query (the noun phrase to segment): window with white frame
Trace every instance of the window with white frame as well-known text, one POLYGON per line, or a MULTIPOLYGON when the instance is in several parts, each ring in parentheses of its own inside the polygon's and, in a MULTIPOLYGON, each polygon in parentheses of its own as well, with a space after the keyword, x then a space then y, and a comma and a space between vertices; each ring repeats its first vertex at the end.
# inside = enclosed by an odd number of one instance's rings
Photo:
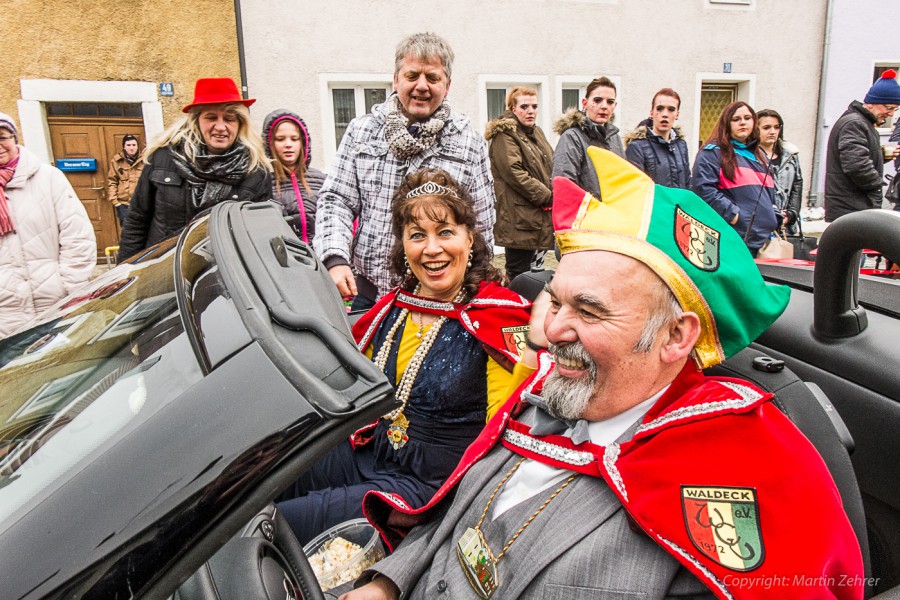
POLYGON ((349 124, 352 119, 370 112, 373 106, 384 102, 393 89, 390 83, 365 83, 353 84, 340 82, 329 85, 330 97, 330 108, 333 120, 335 147, 339 146, 341 140, 349 124))
POLYGON ((537 124, 543 129, 547 130, 552 109, 548 104, 544 91, 550 87, 547 77, 533 76, 499 75, 480 75, 479 80, 479 113, 482 128, 491 120, 496 118, 506 110, 506 99, 509 92, 516 87, 528 87, 536 90, 539 104, 537 124))
POLYGON ((370 112, 374 105, 384 101, 392 92, 393 75, 389 73, 321 73, 319 77, 320 111, 323 151, 322 158, 326 169, 333 158, 351 120, 370 112))
MULTIPOLYGON (((885 61, 879 61, 875 63, 873 74, 872 81, 873 85, 882 75, 886 70, 893 70, 898 73, 900 73, 900 60, 889 60, 885 61)), ((885 134, 890 133, 900 117, 900 114, 896 114, 888 119, 879 130, 880 133, 885 134)), ((900 109, 898 109, 897 113, 900 113, 900 109)))

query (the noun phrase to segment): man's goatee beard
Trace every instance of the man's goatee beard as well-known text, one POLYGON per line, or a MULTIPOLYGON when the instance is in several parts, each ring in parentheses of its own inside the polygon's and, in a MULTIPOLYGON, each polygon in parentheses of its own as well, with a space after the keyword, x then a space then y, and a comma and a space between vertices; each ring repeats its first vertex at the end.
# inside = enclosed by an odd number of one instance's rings
POLYGON ((559 374, 558 370, 554 370, 546 379, 541 394, 546 403, 547 411, 553 417, 562 420, 576 420, 582 418, 593 395, 597 376, 597 367, 585 350, 580 342, 561 346, 551 345, 550 350, 554 356, 582 361, 589 368, 584 376, 577 378, 568 378, 559 374))

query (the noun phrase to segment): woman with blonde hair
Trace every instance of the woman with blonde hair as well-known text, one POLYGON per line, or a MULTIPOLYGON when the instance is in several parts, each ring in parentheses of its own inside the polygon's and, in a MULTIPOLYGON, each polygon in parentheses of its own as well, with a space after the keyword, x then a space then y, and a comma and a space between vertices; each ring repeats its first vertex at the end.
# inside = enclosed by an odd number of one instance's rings
POLYGON ((167 129, 159 140, 148 148, 144 157, 145 167, 137 186, 124 224, 120 244, 119 259, 125 259, 178 232, 197 214, 224 200, 263 201, 271 198, 270 166, 259 134, 250 127, 249 107, 256 100, 240 98, 235 82, 229 78, 206 78, 196 81, 194 100, 182 109, 188 116, 167 129))

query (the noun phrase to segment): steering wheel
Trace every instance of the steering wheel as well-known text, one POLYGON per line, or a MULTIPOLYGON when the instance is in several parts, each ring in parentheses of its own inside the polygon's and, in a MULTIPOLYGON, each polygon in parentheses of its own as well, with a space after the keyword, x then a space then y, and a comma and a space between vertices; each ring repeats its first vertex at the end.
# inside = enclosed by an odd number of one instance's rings
POLYGON ((301 546, 284 518, 272 503, 258 513, 238 535, 224 546, 179 588, 177 597, 183 600, 242 600, 249 599, 270 600, 289 598, 308 600, 325 600, 325 597, 301 546))

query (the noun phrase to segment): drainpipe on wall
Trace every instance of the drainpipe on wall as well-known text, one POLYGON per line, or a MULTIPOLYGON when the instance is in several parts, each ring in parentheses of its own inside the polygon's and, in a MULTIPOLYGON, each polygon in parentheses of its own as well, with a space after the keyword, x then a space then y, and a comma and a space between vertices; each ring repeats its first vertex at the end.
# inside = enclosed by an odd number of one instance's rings
POLYGON ((824 135, 824 119, 826 84, 833 12, 833 0, 827 0, 826 18, 824 36, 822 67, 821 68, 815 142, 814 146, 813 169, 811 180, 811 188, 808 194, 808 205, 814 206, 819 204, 820 193, 819 186, 819 173, 821 169, 821 163, 822 149, 826 141, 821 139, 824 135))
POLYGON ((247 83, 246 63, 245 59, 240 0, 234 0, 234 7, 236 27, 240 75, 240 86, 243 99, 249 99, 249 93, 247 83))

